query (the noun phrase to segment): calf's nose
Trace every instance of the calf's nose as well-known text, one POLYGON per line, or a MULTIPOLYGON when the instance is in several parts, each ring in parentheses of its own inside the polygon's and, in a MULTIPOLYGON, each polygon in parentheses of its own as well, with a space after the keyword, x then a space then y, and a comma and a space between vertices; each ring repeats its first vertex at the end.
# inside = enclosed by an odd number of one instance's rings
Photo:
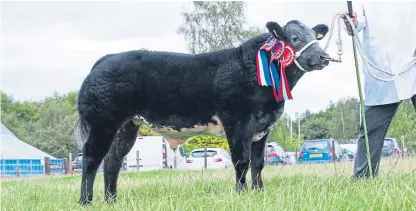
POLYGON ((325 54, 320 55, 320 59, 324 61, 326 61, 331 60, 331 59, 328 54, 324 53, 325 54))

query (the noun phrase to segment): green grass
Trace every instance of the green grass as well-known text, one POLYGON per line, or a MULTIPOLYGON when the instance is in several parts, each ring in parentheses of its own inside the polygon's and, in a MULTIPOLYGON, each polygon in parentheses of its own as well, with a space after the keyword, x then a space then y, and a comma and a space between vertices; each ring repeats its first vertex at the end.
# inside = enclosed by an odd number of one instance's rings
POLYGON ((399 160, 396 166, 392 161, 383 161, 380 178, 356 182, 349 181, 352 170, 352 163, 342 164, 337 163, 335 171, 333 164, 302 165, 286 166, 266 166, 264 173, 264 180, 265 190, 261 192, 251 191, 238 195, 234 190, 234 173, 233 169, 223 170, 195 171, 160 171, 137 173, 124 173, 120 175, 118 190, 118 202, 114 204, 105 204, 103 197, 103 174, 98 174, 94 190, 94 200, 93 205, 83 208, 76 203, 79 197, 80 175, 61 177, 49 177, 30 179, 7 179, 1 183, 1 210, 113 210, 164 210, 265 210, 388 210, 416 210, 416 176, 413 171, 416 166, 416 160, 399 160))

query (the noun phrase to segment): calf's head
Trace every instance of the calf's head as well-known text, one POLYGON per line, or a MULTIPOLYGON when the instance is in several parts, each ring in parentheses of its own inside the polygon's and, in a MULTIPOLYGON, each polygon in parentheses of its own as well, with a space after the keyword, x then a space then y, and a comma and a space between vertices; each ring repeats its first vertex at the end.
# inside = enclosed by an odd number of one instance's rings
POLYGON ((284 40, 290 44, 294 48, 298 55, 296 59, 298 63, 303 69, 307 71, 320 70, 329 64, 328 59, 329 57, 319 45, 316 41, 320 40, 326 35, 328 31, 328 27, 323 24, 319 24, 312 28, 310 28, 298 21, 294 20, 289 22, 288 22, 286 26, 282 27, 276 22, 268 22, 266 26, 271 34, 278 40, 284 40))

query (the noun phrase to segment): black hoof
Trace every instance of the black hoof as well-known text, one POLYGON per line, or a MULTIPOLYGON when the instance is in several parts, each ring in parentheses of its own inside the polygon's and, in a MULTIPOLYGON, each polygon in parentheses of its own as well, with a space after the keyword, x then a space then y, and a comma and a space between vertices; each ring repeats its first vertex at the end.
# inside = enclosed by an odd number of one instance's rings
POLYGON ((118 202, 117 201, 115 196, 111 197, 109 196, 105 198, 106 203, 110 204, 118 202))
POLYGON ((255 185, 257 186, 252 186, 252 190, 261 191, 263 191, 264 187, 263 189, 263 186, 261 186, 255 185))
POLYGON ((244 183, 245 184, 239 183, 236 185, 236 191, 239 193, 241 193, 247 190, 247 185, 244 183))
POLYGON ((80 199, 79 198, 78 203, 83 206, 90 205, 93 203, 91 202, 93 201, 84 199, 80 199))

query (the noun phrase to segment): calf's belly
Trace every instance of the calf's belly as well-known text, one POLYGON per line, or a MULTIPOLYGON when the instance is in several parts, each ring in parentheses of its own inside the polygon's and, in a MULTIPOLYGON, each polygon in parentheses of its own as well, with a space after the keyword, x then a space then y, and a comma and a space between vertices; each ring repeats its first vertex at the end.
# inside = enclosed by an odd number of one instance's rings
MULTIPOLYGON (((173 126, 165 125, 157 126, 153 125, 151 121, 150 122, 141 116, 136 116, 136 118, 141 120, 149 127, 153 130, 161 135, 165 136, 167 138, 179 138, 196 136, 201 135, 209 135, 222 137, 226 137, 225 131, 221 121, 215 114, 212 118, 213 123, 201 124, 196 124, 190 127, 183 127, 178 130, 173 126)), ((254 134, 251 141, 256 142, 262 139, 267 133, 269 129, 254 134)))
POLYGON ((151 121, 141 116, 136 116, 136 118, 141 120, 149 127, 154 131, 168 138, 178 138, 195 136, 200 135, 209 135, 216 136, 225 137, 224 129, 222 124, 218 117, 215 114, 212 118, 212 122, 204 124, 198 123, 188 127, 183 127, 177 128, 178 126, 166 124, 160 125, 156 125, 151 121))

